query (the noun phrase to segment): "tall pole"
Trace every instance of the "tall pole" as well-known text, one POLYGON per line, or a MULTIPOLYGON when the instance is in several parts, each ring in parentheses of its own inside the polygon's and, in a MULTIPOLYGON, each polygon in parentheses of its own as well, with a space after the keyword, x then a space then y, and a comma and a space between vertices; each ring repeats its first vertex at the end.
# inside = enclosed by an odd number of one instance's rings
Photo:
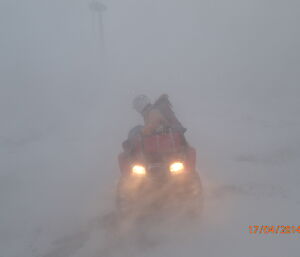
MULTIPOLYGON (((99 40, 95 40, 97 41, 96 52, 95 56, 97 59, 96 75, 97 79, 97 90, 100 90, 95 94, 99 94, 101 96, 107 95, 105 94, 108 82, 108 72, 106 50, 105 44, 104 29, 103 18, 103 14, 107 8, 106 7, 105 5, 100 2, 96 0, 92 0, 89 4, 89 7, 93 15, 97 20, 97 38, 99 35, 99 40)), ((104 100, 106 99, 101 99, 104 100)))
POLYGON ((98 26, 99 26, 98 30, 100 42, 101 51, 105 52, 105 46, 104 31, 103 18, 103 14, 107 8, 105 5, 98 1, 95 0, 90 2, 89 6, 92 12, 93 12, 97 15, 98 21, 98 26))

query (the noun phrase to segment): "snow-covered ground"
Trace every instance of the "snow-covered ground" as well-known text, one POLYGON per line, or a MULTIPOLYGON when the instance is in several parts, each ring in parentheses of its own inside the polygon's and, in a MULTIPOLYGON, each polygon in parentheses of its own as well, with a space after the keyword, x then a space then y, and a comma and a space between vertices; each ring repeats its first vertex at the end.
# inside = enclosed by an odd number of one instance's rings
POLYGON ((184 5, 179 1, 124 1, 106 2, 109 8, 105 14, 106 61, 98 58, 103 50, 98 48, 97 25, 85 1, 21 1, 4 0, 0 2, 1 30, 7 36, 1 37, 0 119, 0 257, 126 257, 171 256, 290 257, 299 257, 299 233, 277 235, 249 234, 249 225, 300 225, 299 170, 300 165, 299 40, 298 30, 300 5, 291 1, 204 1, 200 3, 189 1, 184 5), (205 197, 205 206, 202 220, 191 228, 168 224, 156 234, 158 243, 143 248, 138 244, 115 245, 106 235, 105 218, 114 208, 114 191, 119 175, 116 159, 122 141, 130 128, 142 121, 131 109, 131 98, 142 91, 154 98, 165 92, 169 94, 177 114, 188 129, 187 138, 198 151, 198 169, 203 181, 205 197))
MULTIPOLYGON (((260 110, 255 105, 255 113, 249 112, 247 116, 238 108, 225 116, 215 113, 209 113, 192 121, 187 135, 198 151, 198 165, 205 189, 205 208, 202 222, 192 229, 180 230, 167 227, 171 232, 163 237, 159 245, 144 249, 118 249, 110 256, 220 256, 297 256, 299 234, 283 235, 250 235, 248 225, 299 225, 300 204, 299 195, 299 158, 300 150, 298 132, 300 128, 299 118, 283 106, 271 107, 272 111, 260 110)), ((110 139, 98 134, 94 127, 98 126, 93 121, 83 127, 58 131, 36 138, 31 138, 27 135, 14 138, 3 138, 1 142, 1 234, 1 256, 29 256, 61 257, 98 256, 109 243, 105 237, 105 232, 100 219, 113 210, 114 190, 118 175, 115 157, 119 150, 115 141, 111 150, 109 146, 110 139)), ((285 96, 292 102, 297 103, 296 91, 291 91, 285 96)))

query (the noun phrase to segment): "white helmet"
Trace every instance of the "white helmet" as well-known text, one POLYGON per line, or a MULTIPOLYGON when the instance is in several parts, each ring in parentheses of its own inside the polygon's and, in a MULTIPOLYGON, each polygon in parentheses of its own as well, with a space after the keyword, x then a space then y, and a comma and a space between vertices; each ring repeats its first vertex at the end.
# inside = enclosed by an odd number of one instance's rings
POLYGON ((133 101, 133 107, 137 112, 142 113, 147 106, 151 104, 150 99, 145 95, 140 95, 136 97, 135 98, 133 101))

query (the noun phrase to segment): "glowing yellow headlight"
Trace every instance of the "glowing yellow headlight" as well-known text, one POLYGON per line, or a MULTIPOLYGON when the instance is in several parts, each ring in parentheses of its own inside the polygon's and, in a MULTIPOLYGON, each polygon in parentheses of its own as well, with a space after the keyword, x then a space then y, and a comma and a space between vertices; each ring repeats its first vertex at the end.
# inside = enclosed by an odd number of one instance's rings
POLYGON ((134 165, 132 168, 132 173, 136 175, 140 175, 141 176, 146 174, 146 170, 145 167, 144 167, 140 165, 134 165))
POLYGON ((178 174, 178 173, 182 173, 184 170, 184 164, 181 162, 175 162, 171 164, 169 168, 171 173, 178 174))

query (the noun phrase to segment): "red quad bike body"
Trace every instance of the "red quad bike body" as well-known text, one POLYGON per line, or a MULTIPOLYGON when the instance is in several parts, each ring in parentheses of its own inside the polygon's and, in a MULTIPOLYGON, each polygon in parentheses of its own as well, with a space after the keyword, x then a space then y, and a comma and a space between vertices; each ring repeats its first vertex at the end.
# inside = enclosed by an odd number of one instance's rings
POLYGON ((121 173, 121 178, 118 185, 117 200, 118 209, 124 214, 136 213, 134 215, 143 214, 149 214, 149 212, 158 211, 171 210, 176 212, 187 211, 191 213, 195 213, 199 211, 202 197, 202 191, 200 178, 196 170, 196 153, 195 149, 188 145, 182 133, 174 132, 162 133, 149 136, 138 136, 132 142, 135 150, 129 155, 121 154, 119 158, 119 162, 121 173), (138 172, 134 172, 136 168, 138 172))

